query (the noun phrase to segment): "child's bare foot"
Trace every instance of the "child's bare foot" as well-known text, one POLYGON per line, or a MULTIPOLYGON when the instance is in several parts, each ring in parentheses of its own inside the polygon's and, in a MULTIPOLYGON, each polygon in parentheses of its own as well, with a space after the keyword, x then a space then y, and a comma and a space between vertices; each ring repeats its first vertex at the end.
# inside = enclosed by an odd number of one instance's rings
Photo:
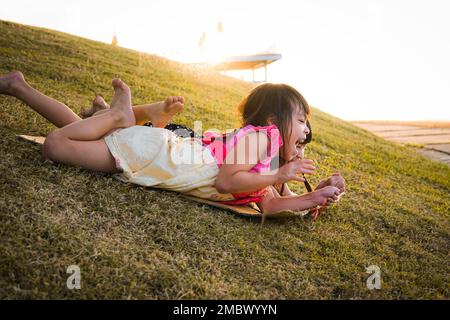
POLYGON ((122 80, 118 79, 114 79, 112 82, 115 92, 111 104, 110 112, 116 112, 119 116, 120 122, 119 120, 120 127, 128 127, 132 126, 136 124, 136 120, 132 109, 131 100, 131 90, 122 80))
POLYGON ((26 83, 23 74, 19 71, 14 71, 6 74, 2 76, 0 76, 0 94, 13 95, 14 95, 14 90, 18 88, 19 86, 24 84, 26 83))
POLYGON ((102 96, 98 95, 97 95, 94 100, 93 99, 92 106, 89 108, 83 109, 80 114, 81 118, 86 118, 90 117, 99 111, 109 109, 109 106, 103 98, 102 96))
POLYGON ((163 102, 158 103, 152 106, 148 111, 148 117, 152 123, 153 127, 159 127, 163 128, 170 122, 173 117, 183 109, 184 103, 184 98, 180 96, 170 96, 163 102))

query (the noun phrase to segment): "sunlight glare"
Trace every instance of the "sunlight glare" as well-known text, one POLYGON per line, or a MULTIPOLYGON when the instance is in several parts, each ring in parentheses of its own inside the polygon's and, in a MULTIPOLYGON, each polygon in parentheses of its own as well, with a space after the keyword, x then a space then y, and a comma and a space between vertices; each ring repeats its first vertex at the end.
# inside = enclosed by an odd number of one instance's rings
MULTIPOLYGON (((184 63, 217 63, 225 56, 248 55, 269 52, 282 54, 282 59, 268 66, 268 81, 273 82, 286 82, 297 88, 311 104, 329 113, 348 120, 359 119, 426 120, 450 120, 450 97, 447 93, 450 83, 450 21, 447 17, 450 3, 444 1, 368 0, 320 1, 306 0, 301 2, 284 0, 276 2, 265 0, 248 0, 146 1, 130 0, 125 3, 114 0, 107 1, 73 0, 62 1, 46 0, 16 0, 1 8, 0 19, 8 20, 62 31, 110 44, 115 33, 119 46, 153 54, 184 63), (198 45, 204 32, 203 48, 198 45)), ((235 71, 226 74, 247 81, 251 80, 251 71, 235 71)))

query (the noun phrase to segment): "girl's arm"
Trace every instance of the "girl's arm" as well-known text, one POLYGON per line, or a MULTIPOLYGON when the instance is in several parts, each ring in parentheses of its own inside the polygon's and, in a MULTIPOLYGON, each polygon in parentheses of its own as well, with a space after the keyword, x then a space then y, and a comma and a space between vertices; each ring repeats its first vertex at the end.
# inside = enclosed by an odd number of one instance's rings
MULTIPOLYGON (((238 170, 227 177, 225 181, 220 180, 216 179, 215 188, 221 193, 241 193, 250 192, 262 189, 268 186, 275 184, 277 181, 277 175, 273 173, 266 175, 257 174, 257 173, 248 172, 254 165, 233 165, 232 164, 233 168, 226 168, 224 172, 233 170, 234 169, 238 170)), ((223 164, 222 168, 227 165, 223 164)))
POLYGON ((297 194, 292 192, 289 188, 288 184, 286 182, 279 187, 275 185, 271 186, 272 187, 274 192, 277 196, 278 197, 284 197, 293 196, 297 196, 297 194))
POLYGON ((284 186, 283 191, 281 195, 282 196, 297 196, 299 195, 291 191, 287 183, 285 183, 284 186))
POLYGON ((248 135, 243 139, 239 140, 236 145, 228 154, 221 167, 215 182, 215 188, 221 193, 242 193, 255 191, 276 183, 277 175, 274 173, 263 175, 255 173, 249 172, 257 163, 265 157, 268 143, 267 134, 256 132, 248 135))
POLYGON ((267 156, 268 136, 260 132, 256 132, 248 135, 238 141, 236 145, 227 155, 216 179, 215 184, 216 189, 221 193, 242 193, 255 191, 279 183, 284 183, 291 180, 304 182, 303 178, 298 176, 299 173, 313 174, 314 168, 312 160, 305 159, 292 161, 278 169, 269 173, 261 174, 249 172, 257 163, 264 160, 267 156))
POLYGON ((321 189, 298 196, 277 197, 273 188, 269 188, 269 192, 264 197, 262 201, 257 204, 261 211, 266 214, 289 210, 296 211, 301 211, 310 209, 320 205, 329 205, 335 202, 340 192, 338 188, 330 186, 328 186, 321 189))

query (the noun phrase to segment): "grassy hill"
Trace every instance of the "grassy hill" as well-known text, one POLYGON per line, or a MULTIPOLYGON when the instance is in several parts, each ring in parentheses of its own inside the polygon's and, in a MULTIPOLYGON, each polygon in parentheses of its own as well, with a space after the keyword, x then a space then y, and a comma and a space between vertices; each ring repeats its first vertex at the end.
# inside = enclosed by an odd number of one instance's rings
MULTIPOLYGON (((16 134, 45 135, 54 127, 13 97, 0 96, 0 171, 0 298, 134 298, 162 299, 171 298, 316 299, 339 298, 369 299, 426 298, 449 299, 450 199, 450 167, 433 162, 404 147, 383 140, 351 124, 314 109, 312 123, 316 138, 306 153, 319 163, 317 173, 310 179, 314 183, 336 171, 341 171, 347 182, 347 196, 315 225, 310 218, 268 221, 262 228, 258 221, 233 215, 225 211, 190 202, 170 192, 148 189, 122 183, 110 176, 46 162, 42 158, 39 147, 17 139, 16 134), (376 265, 381 268, 382 289, 370 291, 366 286, 366 267, 376 265), (81 267, 82 290, 66 289, 67 269, 71 264, 81 267)), ((174 121, 192 126, 194 120, 204 120, 204 128, 231 128, 240 126, 236 105, 253 86, 243 82, 139 52, 115 47, 57 32, 0 21, 0 74, 21 69, 31 84, 77 111, 89 105, 95 94, 103 94, 108 101, 112 97, 111 79, 118 75, 132 87, 134 104, 160 100, 169 95, 184 95, 187 101, 185 109, 174 121)), ((303 185, 291 183, 296 192, 305 192, 303 185)))

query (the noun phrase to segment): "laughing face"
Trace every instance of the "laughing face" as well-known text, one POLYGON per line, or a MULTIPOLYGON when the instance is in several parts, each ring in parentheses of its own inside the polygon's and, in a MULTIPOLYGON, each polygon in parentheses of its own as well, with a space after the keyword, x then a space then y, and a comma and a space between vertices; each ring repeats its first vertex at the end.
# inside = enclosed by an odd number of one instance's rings
POLYGON ((307 125, 307 119, 306 114, 300 111, 297 107, 293 114, 292 119, 292 131, 287 144, 285 151, 285 158, 287 162, 288 162, 298 157, 303 157, 304 144, 310 131, 307 125))

